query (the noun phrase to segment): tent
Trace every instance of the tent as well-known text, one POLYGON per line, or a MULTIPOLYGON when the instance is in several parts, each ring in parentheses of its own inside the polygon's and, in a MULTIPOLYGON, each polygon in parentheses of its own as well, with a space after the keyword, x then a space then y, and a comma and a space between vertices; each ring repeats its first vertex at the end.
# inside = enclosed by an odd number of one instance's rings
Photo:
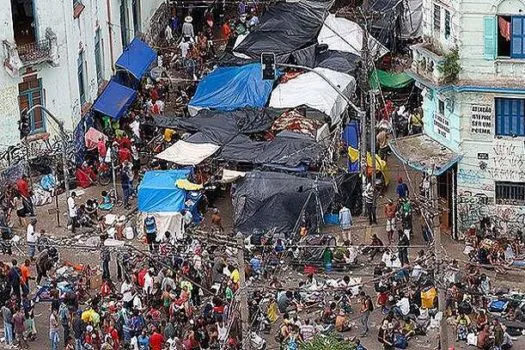
MULTIPOLYGON (((318 36, 318 40, 319 44, 327 44, 329 50, 351 53, 360 57, 361 56, 363 37, 363 29, 356 23, 344 18, 337 17, 332 14, 327 16, 318 36)), ((377 58, 384 55, 389 51, 381 43, 371 36, 370 35, 368 42, 369 49, 373 57, 377 58)))
POLYGON ((157 158, 172 162, 181 165, 191 165, 193 166, 199 164, 204 160, 214 154, 220 147, 214 144, 206 143, 199 144, 191 143, 180 140, 156 156, 157 158))
POLYGON ((177 180, 189 177, 190 170, 184 169, 182 170, 154 171, 146 172, 138 188, 138 211, 151 213, 156 212, 178 212, 184 208, 184 204, 186 197, 186 191, 179 189, 176 185, 177 180))
POLYGON ((297 50, 301 49, 314 44, 317 36, 324 20, 325 14, 331 3, 313 2, 301 1, 299 2, 279 2, 267 8, 264 12, 260 19, 260 23, 254 31, 249 33, 235 48, 235 52, 249 57, 258 59, 263 52, 273 52, 276 56, 276 60, 281 63, 288 62, 292 53, 297 50))
POLYGON ((122 115, 126 112, 128 108, 134 101, 137 95, 136 91, 111 80, 101 94, 96 100, 92 108, 95 111, 108 116, 115 120, 119 120, 122 115))
POLYGON ((361 59, 359 56, 351 53, 338 51, 327 50, 316 55, 315 60, 315 67, 324 68, 348 74, 354 76, 356 75, 358 64, 361 59))
POLYGON ((401 25, 401 38, 406 40, 416 38, 422 36, 423 28, 423 0, 408 0, 404 2, 404 10, 401 25))
POLYGON ((262 68, 260 63, 255 63, 242 66, 222 67, 217 68, 206 76, 198 85, 195 93, 189 103, 188 108, 191 115, 196 115, 197 111, 203 108, 223 110, 233 110, 248 107, 252 107, 261 108, 265 106, 273 86, 273 81, 262 80, 262 68))
POLYGON ((282 173, 254 171, 247 173, 245 177, 239 180, 232 198, 235 230, 247 235, 251 234, 258 230, 267 231, 273 230, 277 233, 291 234, 301 216, 301 212, 304 208, 306 216, 313 226, 321 223, 323 213, 328 207, 335 195, 335 184, 330 181, 312 179, 294 176, 282 173))
POLYGON ((349 98, 355 92, 356 84, 354 77, 346 74, 323 68, 314 68, 315 72, 307 72, 283 84, 278 85, 272 93, 269 105, 275 108, 294 108, 303 105, 316 109, 330 116, 332 126, 340 122, 342 113, 344 112, 347 106, 347 102, 340 94, 340 92, 349 98), (323 75, 327 79, 333 84, 338 86, 339 91, 335 90, 326 80, 322 78, 319 74, 323 75))
MULTIPOLYGON (((359 122, 355 120, 351 120, 346 126, 343 131, 342 139, 346 147, 351 147, 355 149, 359 149, 360 145, 359 146, 360 138, 360 133, 359 122)), ((348 167, 349 173, 355 173, 359 172, 360 165, 358 159, 351 160, 349 157, 348 167)))
POLYGON ((136 79, 139 80, 143 77, 149 67, 157 58, 156 52, 144 42, 137 38, 134 38, 132 42, 126 47, 121 55, 116 62, 115 66, 128 72, 136 79))
POLYGON ((415 80, 404 72, 397 73, 393 72, 388 72, 381 70, 377 69, 372 72, 369 79, 370 89, 377 90, 380 86, 383 87, 393 89, 399 89, 407 86, 415 80))

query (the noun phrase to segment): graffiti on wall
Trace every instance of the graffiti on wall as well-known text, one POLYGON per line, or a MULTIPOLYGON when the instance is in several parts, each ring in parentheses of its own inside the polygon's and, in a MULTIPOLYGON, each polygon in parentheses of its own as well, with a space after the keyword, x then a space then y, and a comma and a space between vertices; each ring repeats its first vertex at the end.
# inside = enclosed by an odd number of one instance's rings
POLYGON ((523 144, 517 145, 518 144, 502 141, 495 141, 493 147, 494 156, 492 158, 492 164, 487 170, 492 178, 496 180, 509 181, 525 181, 525 152, 523 144))
POLYGON ((485 178, 484 174, 480 171, 475 169, 467 169, 461 168, 460 170, 459 168, 457 175, 457 179, 458 183, 473 184, 478 184, 485 178))
POLYGON ((18 85, 13 85, 0 89, 0 129, 3 131, 0 136, 0 144, 7 145, 14 144, 19 136, 17 122, 19 117, 18 92, 18 85))

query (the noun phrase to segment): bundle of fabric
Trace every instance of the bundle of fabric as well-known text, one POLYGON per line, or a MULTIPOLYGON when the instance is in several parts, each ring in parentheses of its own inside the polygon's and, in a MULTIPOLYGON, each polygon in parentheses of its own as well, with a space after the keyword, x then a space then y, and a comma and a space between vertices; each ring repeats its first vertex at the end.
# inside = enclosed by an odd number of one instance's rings
POLYGON ((317 135, 317 130, 324 124, 320 121, 306 118, 300 113, 294 109, 284 113, 276 119, 271 129, 273 133, 277 133, 284 130, 307 135, 315 139, 317 135))

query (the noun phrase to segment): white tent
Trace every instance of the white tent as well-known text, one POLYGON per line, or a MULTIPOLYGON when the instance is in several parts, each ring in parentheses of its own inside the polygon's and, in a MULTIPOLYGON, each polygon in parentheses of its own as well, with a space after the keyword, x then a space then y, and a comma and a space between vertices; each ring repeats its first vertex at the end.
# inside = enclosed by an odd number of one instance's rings
MULTIPOLYGON (((363 29, 356 23, 344 18, 337 17, 331 13, 326 18, 322 28, 318 36, 318 42, 321 44, 327 44, 329 50, 348 52, 356 55, 361 56, 363 37, 363 29)), ((381 43, 371 36, 369 36, 368 45, 371 53, 373 57, 378 58, 386 54, 389 51, 381 43)))
POLYGON ((215 153, 220 147, 214 144, 208 143, 196 144, 180 140, 156 156, 157 158, 172 162, 181 165, 195 165, 200 164, 204 160, 215 153))
MULTIPOLYGON (((305 105, 322 112, 331 117, 331 125, 339 124, 342 114, 348 105, 345 99, 326 81, 320 76, 314 72, 307 72, 285 83, 278 85, 271 94, 269 106, 276 108, 292 108, 305 105)), ((323 68, 315 68, 314 70, 324 76, 333 84, 338 87, 339 91, 349 98, 354 94, 356 83, 354 77, 346 74, 323 68)))

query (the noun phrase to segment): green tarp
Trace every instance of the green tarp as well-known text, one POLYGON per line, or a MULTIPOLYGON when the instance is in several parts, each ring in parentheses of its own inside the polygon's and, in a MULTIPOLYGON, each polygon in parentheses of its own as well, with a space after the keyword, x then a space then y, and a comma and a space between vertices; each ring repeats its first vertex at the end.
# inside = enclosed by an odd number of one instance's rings
POLYGON ((378 89, 379 85, 385 88, 397 89, 405 87, 410 84, 413 80, 410 76, 403 72, 399 73, 394 73, 383 71, 384 70, 375 69, 371 75, 369 80, 370 88, 374 90, 378 89))

